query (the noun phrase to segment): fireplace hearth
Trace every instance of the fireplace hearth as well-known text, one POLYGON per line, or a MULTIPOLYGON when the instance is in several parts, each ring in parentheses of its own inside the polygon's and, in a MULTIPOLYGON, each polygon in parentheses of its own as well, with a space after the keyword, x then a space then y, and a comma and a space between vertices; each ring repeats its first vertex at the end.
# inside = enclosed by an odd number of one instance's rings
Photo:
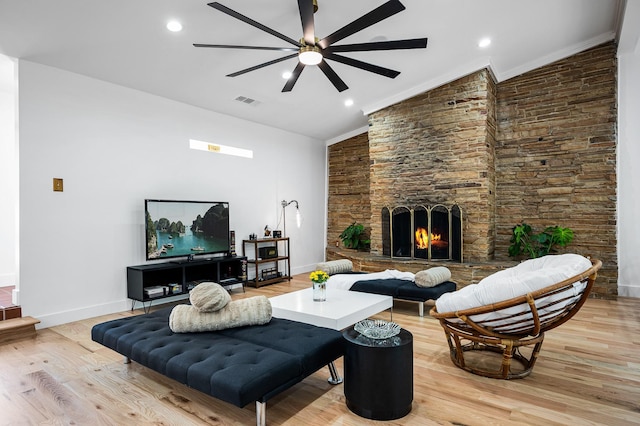
POLYGON ((447 207, 440 204, 431 206, 421 205, 411 207, 401 206, 390 208, 386 207, 382 208, 382 255, 394 258, 407 258, 414 259, 463 261, 462 212, 458 205, 447 207))

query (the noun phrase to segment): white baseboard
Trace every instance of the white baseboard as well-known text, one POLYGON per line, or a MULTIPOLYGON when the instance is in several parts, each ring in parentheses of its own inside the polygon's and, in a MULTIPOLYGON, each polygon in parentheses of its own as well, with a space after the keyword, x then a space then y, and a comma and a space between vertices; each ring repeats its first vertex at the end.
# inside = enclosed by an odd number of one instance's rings
MULTIPOLYGON (((122 300, 68 311, 49 314, 34 314, 30 312, 25 313, 23 308, 23 315, 32 316, 42 322, 35 327, 38 329, 46 328, 71 322, 131 310, 133 304, 130 299, 122 300)), ((157 306, 163 304, 182 300, 186 300, 184 294, 179 296, 169 297, 153 301, 153 306, 157 306)), ((140 309, 144 308, 142 302, 136 302, 134 309, 140 309)), ((146 306, 149 307, 149 302, 145 302, 146 306)))
POLYGON ((312 264, 310 265, 305 265, 292 268, 291 273, 292 277, 294 275, 305 273, 309 273, 315 270, 316 266, 316 264, 312 264))
POLYGON ((618 296, 625 297, 631 297, 640 298, 640 286, 624 285, 619 285, 618 288, 618 296))
POLYGON ((124 300, 72 310, 48 314, 40 314, 23 311, 23 316, 32 316, 41 322, 35 326, 38 329, 46 328, 71 322, 113 313, 121 312, 131 308, 128 298, 124 300))

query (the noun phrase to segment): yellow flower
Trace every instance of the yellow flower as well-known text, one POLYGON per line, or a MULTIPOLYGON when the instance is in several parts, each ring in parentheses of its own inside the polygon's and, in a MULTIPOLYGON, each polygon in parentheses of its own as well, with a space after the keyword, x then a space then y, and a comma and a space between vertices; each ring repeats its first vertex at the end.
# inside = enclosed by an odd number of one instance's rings
POLYGON ((315 271, 313 271, 309 276, 312 282, 319 283, 323 283, 327 281, 329 277, 329 276, 326 272, 319 270, 315 271))

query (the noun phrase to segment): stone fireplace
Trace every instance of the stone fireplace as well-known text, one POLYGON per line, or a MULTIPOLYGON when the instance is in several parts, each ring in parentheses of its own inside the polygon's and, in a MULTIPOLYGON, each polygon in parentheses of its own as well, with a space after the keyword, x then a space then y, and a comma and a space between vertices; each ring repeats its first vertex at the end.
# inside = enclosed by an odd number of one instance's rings
POLYGON ((382 255, 394 258, 405 258, 414 259, 463 261, 462 214, 460 207, 456 205, 449 207, 442 205, 420 205, 412 207, 400 206, 392 208, 383 208, 381 213, 382 229, 382 255))
POLYGON ((488 70, 482 70, 452 83, 373 113, 369 117, 368 144, 369 142, 371 252, 380 255, 387 253, 394 257, 419 258, 430 260, 449 259, 461 262, 463 242, 456 246, 456 251, 449 256, 449 246, 453 239, 459 237, 464 239, 464 262, 481 262, 493 259, 495 235, 495 84, 488 70), (416 231, 409 222, 400 229, 385 229, 385 210, 393 223, 401 222, 403 217, 422 223, 422 228, 429 228, 427 217, 431 216, 431 229, 426 238, 433 243, 425 250, 415 248, 410 240, 416 231), (446 236, 447 249, 440 249, 432 235, 434 227, 439 228, 437 233, 446 236), (461 223, 455 234, 448 229, 454 220, 448 216, 453 205, 456 221, 461 223), (386 232, 393 233, 395 246, 386 247, 385 236, 386 232), (398 232, 406 236, 403 242, 395 238, 398 232), (390 209, 389 206, 408 206, 390 209))

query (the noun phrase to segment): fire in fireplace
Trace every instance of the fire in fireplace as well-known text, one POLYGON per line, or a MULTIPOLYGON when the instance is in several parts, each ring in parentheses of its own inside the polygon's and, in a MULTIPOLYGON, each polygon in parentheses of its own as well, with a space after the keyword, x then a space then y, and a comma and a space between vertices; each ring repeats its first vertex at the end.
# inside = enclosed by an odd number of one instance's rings
POLYGON ((383 255, 392 257, 434 260, 453 260, 462 262, 462 212, 458 204, 449 207, 440 204, 432 206, 419 205, 411 208, 403 206, 391 208, 382 208, 382 231, 383 255))

